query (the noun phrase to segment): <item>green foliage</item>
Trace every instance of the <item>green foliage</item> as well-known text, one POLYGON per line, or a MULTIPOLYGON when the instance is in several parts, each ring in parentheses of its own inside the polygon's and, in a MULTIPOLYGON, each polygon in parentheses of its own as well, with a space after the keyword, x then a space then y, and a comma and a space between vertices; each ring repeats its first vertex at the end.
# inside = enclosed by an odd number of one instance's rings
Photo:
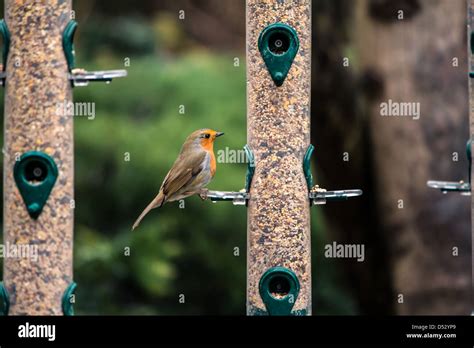
MULTIPOLYGON (((213 204, 195 197, 185 200, 185 209, 180 209, 179 203, 171 203, 149 214, 138 229, 132 233, 130 227, 143 208, 157 193, 162 180, 175 159, 186 136, 195 129, 211 127, 227 133, 216 144, 216 151, 227 147, 237 150, 242 148, 246 140, 245 105, 245 68, 234 68, 232 57, 217 57, 202 54, 183 57, 173 62, 149 58, 132 61, 127 78, 115 81, 109 86, 97 85, 75 90, 75 101, 96 102, 96 119, 77 118, 75 123, 76 149, 76 215, 75 278, 79 285, 77 305, 77 313, 160 314, 229 314, 244 313, 245 293, 245 262, 246 212, 244 207, 235 207, 228 203, 213 204), (180 294, 185 294, 186 305, 181 305, 178 300, 180 294), (185 105, 185 114, 179 114, 179 105, 185 105), (240 256, 234 256, 234 247, 240 248, 240 256), (130 247, 130 256, 124 256, 125 247, 130 247)), ((209 187, 217 189, 237 190, 243 188, 246 164, 233 164, 219 163, 217 175, 209 187)))
POLYGON ((112 19, 107 17, 93 17, 84 22, 79 20, 79 26, 77 32, 78 40, 80 43, 80 50, 79 54, 89 60, 105 51, 109 51, 115 55, 121 55, 133 52, 133 56, 138 56, 152 54, 155 49, 155 42, 153 32, 149 30, 149 27, 144 24, 143 18, 134 16, 126 16, 116 17, 112 19))

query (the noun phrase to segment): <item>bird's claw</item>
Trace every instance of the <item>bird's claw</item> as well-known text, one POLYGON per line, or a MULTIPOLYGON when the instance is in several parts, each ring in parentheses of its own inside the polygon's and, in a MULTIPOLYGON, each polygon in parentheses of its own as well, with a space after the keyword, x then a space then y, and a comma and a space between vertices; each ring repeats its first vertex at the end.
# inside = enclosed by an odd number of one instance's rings
POLYGON ((86 74, 87 72, 87 70, 80 68, 75 68, 71 70, 71 72, 73 75, 77 75, 86 74))
POLYGON ((319 185, 316 185, 312 187, 310 191, 312 193, 320 193, 327 192, 327 190, 319 187, 319 185))
POLYGON ((201 189, 201 192, 200 190, 199 195, 202 200, 206 200, 208 197, 209 190, 207 189, 201 189))

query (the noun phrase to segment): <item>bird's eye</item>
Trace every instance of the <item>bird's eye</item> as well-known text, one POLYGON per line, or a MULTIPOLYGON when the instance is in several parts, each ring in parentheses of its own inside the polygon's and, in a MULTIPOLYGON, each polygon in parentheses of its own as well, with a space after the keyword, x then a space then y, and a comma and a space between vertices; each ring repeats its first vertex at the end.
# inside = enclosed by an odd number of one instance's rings
POLYGON ((210 138, 210 134, 208 133, 203 136, 208 139, 210 138))

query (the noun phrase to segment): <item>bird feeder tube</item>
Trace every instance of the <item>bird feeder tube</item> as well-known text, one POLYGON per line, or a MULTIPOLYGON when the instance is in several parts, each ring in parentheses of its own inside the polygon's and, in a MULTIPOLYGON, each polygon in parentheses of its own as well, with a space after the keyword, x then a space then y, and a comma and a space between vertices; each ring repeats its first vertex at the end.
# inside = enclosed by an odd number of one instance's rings
POLYGON ((310 165, 310 158, 314 148, 310 143, 311 49, 311 0, 303 0, 296 2, 287 2, 275 0, 247 0, 247 124, 248 152, 253 154, 253 173, 250 186, 247 175, 246 197, 248 209, 247 246, 247 315, 311 315, 311 251, 310 208, 312 204, 318 205, 333 201, 341 201, 362 195, 362 190, 345 190, 327 191, 317 186, 313 187, 310 165))
POLYGON ((247 239, 247 315, 269 314, 273 315, 292 314, 311 315, 311 260, 310 203, 307 184, 303 170, 303 159, 310 142, 311 22, 311 1, 285 2, 273 0, 247 0, 247 132, 248 144, 255 157, 255 171, 249 193, 247 239))
POLYGON ((71 15, 71 1, 45 0, 39 3, 14 0, 5 0, 5 19, 11 36, 6 67, 5 101, 4 174, 4 245, 23 249, 25 254, 20 257, 5 257, 4 262, 4 285, 8 294, 9 306, 9 315, 63 315, 63 294, 72 282, 73 276, 72 260, 73 244, 73 118, 67 115, 58 113, 58 103, 72 102, 72 88, 67 78, 68 68, 61 42, 62 32, 71 15))
POLYGON ((4 281, 0 285, 0 300, 3 314, 16 315, 73 315, 73 295, 76 285, 73 281, 73 211, 74 207, 73 136, 73 119, 66 107, 57 107, 72 104, 72 86, 85 86, 91 81, 110 82, 113 78, 127 76, 126 70, 90 71, 74 68, 74 55, 73 38, 77 23, 71 19, 72 9, 71 0, 57 1, 25 2, 17 0, 5 0, 5 21, 0 21, 0 32, 3 37, 3 60, 0 79, 5 88, 4 187, 4 245, 25 251, 17 257, 6 257, 4 261, 4 281))

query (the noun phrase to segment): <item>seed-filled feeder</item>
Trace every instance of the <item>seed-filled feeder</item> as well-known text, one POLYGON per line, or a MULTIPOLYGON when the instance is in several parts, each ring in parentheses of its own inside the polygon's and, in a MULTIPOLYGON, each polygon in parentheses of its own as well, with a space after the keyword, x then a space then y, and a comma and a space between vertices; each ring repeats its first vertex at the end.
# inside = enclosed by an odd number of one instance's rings
POLYGON ((310 159, 314 149, 310 142, 311 29, 311 0, 303 0, 296 2, 285 2, 273 0, 247 0, 247 133, 248 143, 245 147, 248 163, 245 188, 239 192, 208 191, 207 198, 213 201, 231 201, 236 205, 246 205, 248 209, 247 246, 247 315, 311 315, 311 253, 310 206, 344 200, 361 195, 362 190, 347 190, 327 191, 314 185, 310 167, 310 159))
POLYGON ((113 78, 126 76, 126 70, 91 72, 74 68, 73 35, 78 24, 71 19, 72 9, 71 0, 60 1, 54 0, 29 1, 5 0, 5 19, 0 22, 0 33, 3 38, 3 47, 0 80, 5 89, 4 181, 4 244, 36 251, 37 259, 28 254, 18 258, 5 257, 4 263, 3 281, 0 285, 0 309, 4 315, 73 315, 74 289, 72 261, 73 255, 74 181, 73 118, 65 110, 59 111, 58 105, 72 102, 72 86, 84 86, 93 81, 110 82, 113 78))

